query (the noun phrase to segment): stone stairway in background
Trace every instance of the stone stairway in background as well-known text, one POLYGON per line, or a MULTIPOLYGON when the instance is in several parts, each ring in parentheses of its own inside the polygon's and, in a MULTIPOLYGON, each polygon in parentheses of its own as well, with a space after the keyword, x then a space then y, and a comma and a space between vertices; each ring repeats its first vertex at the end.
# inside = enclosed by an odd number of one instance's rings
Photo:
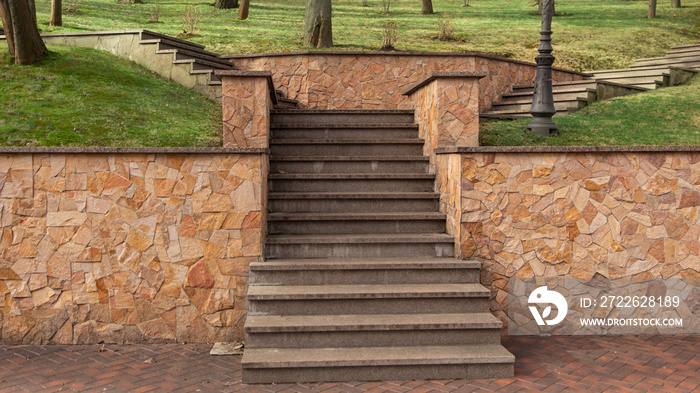
MULTIPOLYGON (((629 68, 611 70, 589 71, 591 78, 583 81, 557 83, 553 83, 554 102, 557 112, 556 116, 566 115, 576 111, 592 102, 654 89, 682 84, 689 80, 695 73, 700 72, 700 43, 698 44, 674 47, 666 53, 664 57, 641 59, 636 60, 629 68)), ((494 102, 491 109, 479 115, 481 120, 488 120, 530 118, 529 110, 531 106, 534 89, 533 84, 524 86, 514 86, 512 92, 502 96, 500 100, 494 102)))
MULTIPOLYGON (((203 45, 147 30, 130 30, 126 31, 81 32, 52 34, 42 34, 42 39, 48 44, 82 47, 90 47, 101 50, 107 51, 117 56, 134 62, 162 76, 211 99, 221 101, 221 82, 214 72, 218 70, 231 70, 236 69, 231 59, 227 59, 216 53, 207 51, 203 45)), ((297 107, 298 101, 285 98, 280 91, 276 91, 279 108, 292 108, 297 107)))
POLYGON ((248 314, 245 326, 246 348, 242 362, 244 383, 272 383, 364 380, 494 378, 512 377, 514 357, 500 345, 501 322, 489 312, 490 290, 480 284, 479 263, 454 259, 454 239, 446 233, 446 216, 438 212, 439 196, 434 190, 435 176, 430 173, 412 111, 366 111, 278 110, 271 114, 271 150, 268 200, 269 207, 266 261, 251 263, 248 297, 248 314))

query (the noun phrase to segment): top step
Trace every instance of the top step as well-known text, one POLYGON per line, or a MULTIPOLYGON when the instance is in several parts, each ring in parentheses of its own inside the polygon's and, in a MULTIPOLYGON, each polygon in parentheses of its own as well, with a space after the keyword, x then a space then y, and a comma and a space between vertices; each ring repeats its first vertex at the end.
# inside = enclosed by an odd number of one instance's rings
POLYGON ((146 30, 142 30, 140 40, 143 41, 152 41, 152 43, 169 43, 175 46, 185 48, 189 48, 193 50, 204 50, 205 46, 203 45, 162 34, 146 30), (157 40, 159 42, 154 42, 157 40))
POLYGON ((271 111, 271 127, 295 125, 301 127, 307 126, 328 125, 366 125, 370 127, 374 125, 401 124, 415 123, 414 110, 311 110, 287 109, 285 110, 275 110, 271 111))

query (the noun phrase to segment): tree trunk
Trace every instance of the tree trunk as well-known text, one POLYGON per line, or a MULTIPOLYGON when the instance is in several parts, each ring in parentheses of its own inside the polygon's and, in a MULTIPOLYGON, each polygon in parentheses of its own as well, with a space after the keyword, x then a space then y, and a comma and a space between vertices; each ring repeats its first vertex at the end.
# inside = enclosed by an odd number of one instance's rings
POLYGON ((655 0, 649 0, 649 5, 648 18, 655 18, 656 16, 656 7, 657 1, 655 0))
POLYGON ((49 52, 41 38, 37 27, 35 10, 33 0, 0 0, 0 17, 3 23, 9 51, 11 56, 14 57, 14 63, 18 65, 26 65, 31 64, 42 59, 49 52))
POLYGON ((681 0, 671 0, 671 8, 681 8, 681 0))
POLYGON ((332 14, 331 0, 306 0, 306 4, 304 30, 304 45, 320 48, 330 47, 333 45, 332 38, 332 23, 331 12, 332 14))
POLYGON ((433 9, 432 0, 422 0, 422 11, 421 9, 422 14, 432 14, 434 13, 433 9))
POLYGON ((243 20, 244 20, 248 18, 249 6, 249 0, 241 0, 240 7, 239 5, 238 19, 243 20))
POLYGON ((215 8, 220 9, 232 9, 238 7, 238 0, 216 0, 215 3, 215 8))
POLYGON ((51 15, 50 26, 62 26, 62 0, 52 0, 51 7, 51 15))

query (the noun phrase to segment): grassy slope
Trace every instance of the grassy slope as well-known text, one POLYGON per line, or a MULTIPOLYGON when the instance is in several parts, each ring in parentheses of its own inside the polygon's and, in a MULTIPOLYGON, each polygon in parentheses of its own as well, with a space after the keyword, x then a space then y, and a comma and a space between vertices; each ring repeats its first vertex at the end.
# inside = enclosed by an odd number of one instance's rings
POLYGON ((557 137, 538 137, 524 131, 529 120, 493 122, 482 124, 480 128, 480 144, 489 146, 510 145, 514 146, 579 145, 700 145, 700 75, 696 75, 688 84, 594 103, 571 115, 554 118, 560 130, 561 135, 557 137))
MULTIPOLYGON (((383 20, 393 20, 398 24, 399 34, 397 49, 423 51, 485 51, 531 61, 537 55, 540 21, 532 0, 470 0, 471 7, 462 7, 463 0, 434 0, 435 15, 421 15, 419 0, 391 0, 391 16, 380 15, 382 0, 368 0, 369 7, 362 7, 362 0, 333 0, 334 14, 333 22, 335 50, 376 50, 381 44, 381 26, 383 20), (457 41, 437 42, 438 22, 448 16, 456 29, 457 41)), ((250 18, 244 21, 236 20, 237 10, 217 10, 212 7, 213 0, 195 2, 183 0, 143 0, 145 4, 120 4, 113 0, 64 0, 65 7, 77 4, 78 12, 64 14, 64 28, 48 27, 50 0, 37 0, 38 20, 43 31, 71 31, 145 28, 172 35, 181 32, 183 11, 187 4, 193 4, 200 14, 199 35, 191 40, 207 45, 208 49, 222 53, 250 53, 301 50, 300 37, 304 11, 304 0, 259 0, 251 2, 250 18), (149 23, 150 16, 158 6, 161 10, 160 23, 149 23)), ((579 70, 625 67, 635 58, 662 55, 670 46, 696 42, 700 37, 700 0, 682 0, 683 9, 671 9, 669 1, 659 1, 658 18, 651 20, 646 18, 648 2, 644 0, 557 0, 557 15, 553 23, 556 65, 579 70)))
POLYGON ((219 104, 174 83, 167 81, 132 63, 96 50, 80 48, 50 47, 51 55, 40 63, 26 67, 11 66, 7 52, 0 52, 0 91, 4 92, 0 105, 0 144, 21 146, 220 146, 221 108, 219 104))

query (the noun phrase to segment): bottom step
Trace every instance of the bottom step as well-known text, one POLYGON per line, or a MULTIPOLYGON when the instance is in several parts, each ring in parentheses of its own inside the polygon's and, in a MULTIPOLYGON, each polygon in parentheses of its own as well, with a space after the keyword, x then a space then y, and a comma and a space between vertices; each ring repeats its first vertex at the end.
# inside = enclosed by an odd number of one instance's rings
POLYGON ((243 376, 243 383, 278 383, 400 380, 513 378, 515 357, 501 345, 471 345, 465 346, 378 347, 369 348, 255 349, 246 349, 242 360, 243 376))

